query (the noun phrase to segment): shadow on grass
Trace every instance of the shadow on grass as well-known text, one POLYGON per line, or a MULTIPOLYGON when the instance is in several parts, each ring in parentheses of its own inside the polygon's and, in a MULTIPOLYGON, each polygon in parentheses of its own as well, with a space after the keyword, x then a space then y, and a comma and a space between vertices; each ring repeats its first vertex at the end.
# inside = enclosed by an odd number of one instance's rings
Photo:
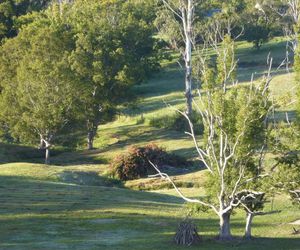
POLYGON ((275 120, 279 122, 279 121, 288 122, 295 121, 297 117, 296 111, 294 110, 290 110, 288 111, 276 111, 274 116, 275 120))
MULTIPOLYGON (((16 144, 2 143, 0 141, 0 164, 18 162, 39 163, 45 162, 44 161, 44 157, 45 153, 44 150, 40 150, 35 147, 29 146, 25 146, 16 144)), ((64 150, 52 150, 51 153, 52 156, 56 156, 66 151, 64 150)))
POLYGON ((92 171, 63 171, 62 173, 58 174, 59 178, 62 182, 67 183, 79 185, 95 186, 114 187, 119 187, 119 188, 123 187, 123 183, 120 181, 116 179, 109 178, 104 176, 100 176, 98 172, 92 171))
POLYGON ((55 214, 62 211, 66 212, 83 210, 110 209, 118 208, 121 206, 124 208, 134 208, 136 212, 144 208, 150 209, 158 206, 171 207, 177 206, 183 203, 179 198, 172 196, 141 192, 113 187, 93 186, 78 185, 71 183, 60 183, 45 181, 34 180, 30 178, 10 176, 0 176, 0 215, 11 214, 19 215, 28 213, 37 215, 45 213, 50 214, 55 214))
MULTIPOLYGON (((0 164, 21 162, 30 163, 37 163, 44 164, 44 157, 45 153, 44 150, 37 149, 37 148, 29 146, 25 146, 14 144, 0 143, 0 164)), ((50 152, 50 160, 52 165, 62 166, 76 165, 86 164, 84 165, 92 164, 107 164, 107 161, 95 155, 93 151, 68 151, 65 149, 52 149, 50 152)))
POLYGON ((275 67, 279 66, 286 56, 286 41, 282 41, 278 42, 270 41, 272 42, 264 44, 259 50, 258 50, 251 47, 238 48, 236 54, 236 58, 239 59, 239 65, 240 67, 244 67, 263 66, 267 64, 267 60, 268 56, 272 57, 273 59, 273 63, 275 67))
MULTIPOLYGON (((139 249, 185 249, 172 243, 172 238, 178 225, 184 213, 178 213, 182 208, 183 200, 173 196, 115 188, 83 186, 36 181, 25 178, 0 176, 0 218, 2 226, 0 230, 0 249, 120 249, 124 250, 139 249)), ((214 238, 218 230, 218 219, 214 216, 207 216, 202 218, 196 218, 195 222, 201 235, 204 235, 203 241, 197 246, 191 247, 191 249, 286 249, 294 250, 299 249, 299 238, 258 238, 250 242, 240 240, 224 243, 217 242, 214 238)), ((243 231, 244 219, 234 217, 232 221, 233 230, 243 231)), ((255 228, 265 226, 261 224, 255 224, 255 228)))

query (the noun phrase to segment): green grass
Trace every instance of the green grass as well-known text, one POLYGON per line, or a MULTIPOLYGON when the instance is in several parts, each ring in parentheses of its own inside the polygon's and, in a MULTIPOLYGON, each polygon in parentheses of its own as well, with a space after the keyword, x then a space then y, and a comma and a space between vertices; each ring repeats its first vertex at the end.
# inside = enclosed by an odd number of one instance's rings
MULTIPOLYGON (((44 175, 51 176, 54 167, 49 167, 49 173, 45 168, 40 180, 36 178, 38 171, 34 174, 35 178, 13 171, 0 177, 0 222, 2 226, 0 237, 0 249, 154 249, 184 249, 174 245, 171 240, 177 225, 186 213, 185 207, 181 199, 177 198, 172 190, 164 190, 150 193, 103 186, 85 186, 73 184, 59 183, 43 179, 44 175)), ((238 249, 299 249, 300 238, 291 235, 292 225, 286 224, 299 218, 299 211, 287 202, 285 197, 279 197, 274 203, 274 208, 283 210, 282 214, 255 218, 253 235, 261 237, 250 243, 239 240, 226 244, 219 243, 212 240, 218 229, 218 222, 216 216, 212 213, 196 215, 195 222, 204 239, 200 249, 229 249, 233 246, 238 249)), ((234 235, 242 235, 243 230, 244 214, 240 210, 232 219, 232 227, 234 235)), ((195 192, 200 190, 183 189, 189 196, 195 196, 195 192)), ((198 249, 196 246, 191 249, 198 249)))
MULTIPOLYGON (((11 176, 3 174, 0 178, 0 222, 2 226, 0 237, 0 249, 129 249, 184 249, 173 244, 171 240, 177 225, 186 213, 185 207, 181 199, 177 198, 172 190, 164 190, 150 193, 110 187, 98 186, 86 186, 48 181, 29 177, 17 172, 11 172, 11 176)), ((235 249, 299 249, 300 238, 291 235, 292 225, 286 224, 299 218, 299 211, 287 202, 285 197, 281 197, 274 202, 274 208, 283 210, 282 214, 255 218, 253 234, 259 238, 250 243, 239 240, 226 244, 219 243, 212 240, 218 229, 218 222, 216 217, 213 213, 195 215, 195 221, 203 238, 200 249, 231 249, 234 245, 235 249)), ((232 227, 234 235, 242 235, 243 230, 244 214, 240 210, 232 219, 232 227)), ((195 190, 183 189, 189 196, 195 196, 195 190)), ((43 169, 51 177, 52 170, 43 169)), ((196 246, 190 249, 198 249, 196 246)))
MULTIPOLYGON (((111 249, 115 250, 148 249, 156 250, 165 249, 186 249, 173 244, 172 239, 178 224, 185 216, 187 212, 186 206, 171 187, 163 180, 146 178, 122 183, 109 179, 106 174, 111 159, 133 145, 143 145, 154 142, 171 152, 195 160, 196 154, 193 144, 188 137, 182 132, 156 128, 149 126, 149 122, 152 118, 163 117, 175 112, 165 105, 167 103, 178 108, 184 108, 183 82, 184 74, 178 70, 177 65, 165 63, 165 68, 147 83, 136 87, 135 91, 141 98, 135 109, 125 109, 123 115, 113 122, 100 126, 95 143, 96 151, 60 152, 53 157, 51 166, 43 166, 40 153, 33 148, 13 145, 0 144, 0 208, 0 249, 111 249)), ((279 249, 300 250, 300 237, 291 235, 293 226, 288 223, 300 219, 300 208, 293 207, 286 196, 278 195, 273 202, 266 205, 266 211, 273 209, 283 210, 278 214, 254 218, 253 235, 257 238, 249 243, 241 239, 245 221, 244 211, 239 211, 232 217, 232 233, 239 238, 229 243, 220 243, 214 239, 218 232, 218 218, 212 213, 203 213, 193 216, 203 240, 201 244, 190 249, 279 249)), ((277 38, 266 45, 258 52, 252 49, 250 43, 238 42, 237 54, 240 59, 239 81, 246 84, 251 79, 251 74, 256 72, 255 80, 267 70, 263 65, 270 50, 274 56, 275 66, 284 56, 284 40, 277 38)), ((185 174, 172 176, 184 193, 190 197, 205 195, 203 184, 205 180, 205 173, 198 162, 194 161, 185 174)), ((294 91, 290 89, 295 85, 293 73, 289 74, 282 70, 274 76, 270 89, 278 101, 290 102, 295 99, 294 91)), ((294 105, 277 110, 277 116, 283 120, 286 112, 293 113, 294 105)))

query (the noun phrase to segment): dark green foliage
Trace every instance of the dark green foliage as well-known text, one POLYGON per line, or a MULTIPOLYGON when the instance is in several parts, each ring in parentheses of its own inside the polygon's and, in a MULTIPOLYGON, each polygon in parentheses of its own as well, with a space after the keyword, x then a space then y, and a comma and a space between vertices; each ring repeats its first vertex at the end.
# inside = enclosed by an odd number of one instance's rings
POLYGON ((85 130, 93 140, 99 124, 113 119, 120 105, 131 100, 133 96, 130 90, 133 85, 144 81, 147 76, 159 68, 159 42, 153 38, 153 14, 149 11, 151 4, 144 5, 138 2, 104 1, 94 2, 78 1, 63 6, 62 10, 58 5, 53 3, 48 9, 40 13, 29 14, 19 19, 19 25, 23 27, 16 38, 6 40, 0 51, 0 89, 2 97, 0 101, 1 111, 1 134, 7 134, 2 124, 8 125, 10 134, 26 143, 35 143, 38 139, 35 135, 45 138, 56 136, 56 142, 63 143, 67 141, 77 144, 74 138, 70 140, 59 135, 67 134, 78 135, 77 130, 85 130), (10 104, 16 107, 10 110, 10 104))
POLYGON ((33 11, 37 11, 41 10, 47 6, 51 1, 52 0, 4 0, 0 2, 0 41, 4 38, 9 38, 15 36, 17 33, 17 27, 18 17, 20 17, 25 14, 33 11))
POLYGON ((293 198, 295 202, 298 202, 294 193, 293 192, 300 189, 300 170, 299 157, 298 153, 294 152, 292 152, 289 154, 284 156, 277 159, 278 165, 276 169, 274 170, 275 172, 273 175, 273 185, 278 189, 284 191, 289 194, 293 198))
POLYGON ((241 206, 241 208, 245 209, 245 210, 247 213, 249 209, 252 212, 254 212, 262 210, 266 201, 265 193, 261 192, 257 192, 246 190, 242 190, 236 194, 237 200, 240 200, 241 202, 244 206, 241 206), (247 209, 244 207, 245 205, 247 208, 247 209))
POLYGON ((248 42, 252 42, 255 49, 260 49, 260 48, 264 43, 268 42, 271 37, 270 32, 267 25, 263 24, 255 23, 257 24, 248 24, 248 26, 246 28, 246 33, 245 37, 248 42))
POLYGON ((149 162, 149 160, 159 167, 166 165, 174 166, 175 167, 184 166, 188 163, 183 158, 176 155, 171 154, 167 153, 165 149, 160 147, 155 144, 149 144, 143 147, 137 147, 133 146, 128 149, 127 153, 119 155, 114 159, 110 166, 112 176, 124 181, 129 180, 145 177, 150 174, 155 174, 156 172, 149 162))
POLYGON ((247 4, 245 10, 241 13, 242 23, 245 28, 244 35, 243 37, 248 41, 253 43, 254 48, 258 49, 271 38, 275 35, 281 35, 280 29, 281 31, 280 20, 279 15, 276 14, 274 10, 270 8, 267 4, 256 5, 253 1, 249 0, 247 4))
POLYGON ((0 87, 2 87, 0 104, 1 108, 0 117, 2 121, 9 125, 11 135, 16 139, 26 143, 35 143, 40 140, 58 135, 69 122, 77 118, 79 107, 78 93, 82 91, 79 82, 68 63, 68 58, 71 52, 74 47, 73 34, 59 19, 54 20, 56 14, 48 13, 49 16, 42 14, 33 22, 21 31, 18 36, 7 41, 2 47, 0 53, 1 60, 0 67, 1 76, 0 79, 0 87))
POLYGON ((152 22, 154 17, 150 9, 152 5, 148 3, 144 4, 137 2, 109 1, 76 1, 71 8, 68 21, 68 25, 73 29, 76 35, 75 47, 69 59, 72 68, 80 81, 85 84, 86 91, 81 95, 84 123, 88 132, 94 137, 99 124, 106 122, 112 119, 116 113, 117 107, 134 99, 131 88, 134 84, 141 83, 153 72, 159 69, 160 49, 159 42, 153 38, 153 27, 152 22))

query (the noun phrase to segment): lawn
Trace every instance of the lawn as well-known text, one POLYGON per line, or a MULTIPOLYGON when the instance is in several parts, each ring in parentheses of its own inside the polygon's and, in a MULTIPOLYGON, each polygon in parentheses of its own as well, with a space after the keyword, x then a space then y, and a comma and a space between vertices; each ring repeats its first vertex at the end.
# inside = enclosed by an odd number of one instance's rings
MULTIPOLYGON (((191 141, 183 132, 149 126, 152 119, 162 118, 175 113, 165 103, 180 108, 184 106, 183 89, 182 81, 184 76, 175 64, 168 64, 147 83, 136 87, 135 91, 141 97, 135 107, 124 108, 124 114, 113 122, 100 126, 95 143, 96 149, 92 151, 54 152, 51 166, 43 165, 40 153, 31 147, 0 144, 0 237, 0 249, 111 249, 115 250, 148 249, 184 249, 173 244, 172 239, 178 224, 187 215, 188 207, 164 181, 150 178, 131 181, 124 183, 111 179, 107 174, 108 167, 112 158, 125 151, 127 147, 134 145, 143 145, 152 142, 164 147, 170 152, 186 157, 194 162, 187 172, 173 177, 184 193, 191 197, 204 195, 203 185, 205 174, 196 158, 196 154, 191 141)), ((232 217, 232 232, 237 238, 231 243, 220 243, 215 240, 218 230, 218 218, 212 213, 194 214, 194 220, 203 239, 199 245, 189 249, 287 249, 300 250, 300 236, 292 235, 293 227, 300 228, 289 223, 300 219, 300 210, 292 205, 286 195, 278 195, 267 204, 265 210, 282 210, 277 214, 254 218, 253 233, 255 239, 250 242, 242 240, 245 218, 244 211, 239 211, 232 217)), ((284 41, 279 38, 273 40, 259 52, 252 49, 249 43, 239 42, 237 53, 241 62, 238 78, 241 83, 247 84, 253 72, 258 77, 265 71, 264 62, 270 50, 274 56, 274 62, 279 63, 284 55, 284 41), (257 65, 244 64, 252 59, 257 65)), ((276 99, 287 99, 290 104, 294 99, 294 74, 282 70, 275 75, 270 87, 276 99)), ((286 111, 293 115, 293 104, 277 111, 278 119, 284 119, 286 111)))

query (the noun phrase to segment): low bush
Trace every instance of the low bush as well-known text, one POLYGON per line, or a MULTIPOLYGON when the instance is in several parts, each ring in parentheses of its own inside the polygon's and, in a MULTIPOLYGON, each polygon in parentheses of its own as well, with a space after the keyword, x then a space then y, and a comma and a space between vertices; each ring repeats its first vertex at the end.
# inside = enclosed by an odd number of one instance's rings
MULTIPOLYGON (((185 117, 178 113, 174 113, 176 114, 159 117, 154 117, 150 119, 149 124, 151 126, 159 128, 173 129, 174 130, 183 132, 188 131, 190 131, 190 128, 188 122, 185 117)), ((202 134, 204 129, 203 125, 202 120, 199 114, 194 113, 190 118, 194 126, 195 133, 200 134, 202 134)))
POLYGON ((147 145, 143 147, 130 147, 126 153, 117 156, 112 162, 110 166, 110 172, 113 177, 124 181, 136 179, 148 176, 147 175, 156 173, 155 171, 149 162, 149 160, 155 164, 159 166, 168 165, 176 167, 179 166, 184 166, 188 164, 185 159, 179 156, 172 154, 167 153, 165 149, 156 145, 152 143, 147 145))

